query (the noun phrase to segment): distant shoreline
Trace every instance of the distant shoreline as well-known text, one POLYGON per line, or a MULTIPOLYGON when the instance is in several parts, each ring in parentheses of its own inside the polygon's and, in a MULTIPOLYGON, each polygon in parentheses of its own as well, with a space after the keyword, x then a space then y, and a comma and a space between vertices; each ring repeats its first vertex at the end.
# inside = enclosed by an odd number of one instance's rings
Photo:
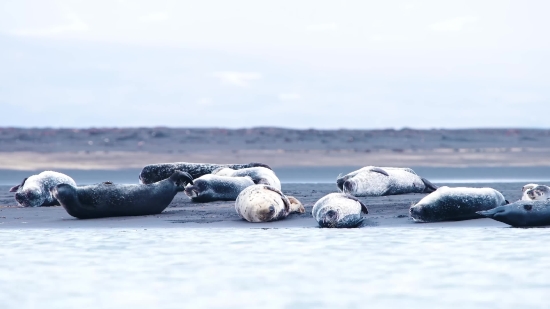
POLYGON ((377 165, 443 167, 538 166, 550 166, 550 130, 542 129, 471 129, 449 130, 299 130, 275 128, 226 129, 142 128, 41 129, 0 128, 0 169, 27 170, 52 169, 111 170, 142 167, 154 163, 178 161, 224 163, 261 162, 274 167, 307 166, 354 166, 377 165))

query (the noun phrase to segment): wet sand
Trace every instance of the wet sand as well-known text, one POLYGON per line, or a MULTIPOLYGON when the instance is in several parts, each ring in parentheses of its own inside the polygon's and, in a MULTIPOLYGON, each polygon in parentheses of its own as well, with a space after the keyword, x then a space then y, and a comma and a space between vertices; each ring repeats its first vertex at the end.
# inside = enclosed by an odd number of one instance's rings
MULTIPOLYGON (((233 202, 192 203, 183 193, 179 193, 167 209, 159 215, 80 220, 69 216, 61 206, 48 207, 26 208, 18 207, 13 197, 13 193, 7 192, 10 186, 0 186, 0 229, 59 228, 176 228, 213 228, 218 227, 241 228, 285 228, 292 227, 315 228, 317 224, 310 214, 313 204, 321 197, 336 190, 335 184, 295 184, 283 183, 283 189, 284 193, 298 198, 304 205, 306 212, 302 214, 294 214, 281 221, 265 223, 250 223, 240 219, 235 211, 233 202)), ((425 194, 408 194, 402 195, 368 198, 359 198, 368 206, 369 212, 364 228, 408 226, 412 228, 473 227, 507 227, 507 225, 488 219, 479 219, 454 222, 426 223, 415 223, 408 217, 408 210, 411 204, 420 200, 425 194)), ((510 201, 515 201, 521 197, 521 188, 525 183, 497 183, 473 184, 460 184, 460 186, 485 187, 491 187, 500 191, 510 201)), ((459 186, 454 183, 449 186, 459 186)))

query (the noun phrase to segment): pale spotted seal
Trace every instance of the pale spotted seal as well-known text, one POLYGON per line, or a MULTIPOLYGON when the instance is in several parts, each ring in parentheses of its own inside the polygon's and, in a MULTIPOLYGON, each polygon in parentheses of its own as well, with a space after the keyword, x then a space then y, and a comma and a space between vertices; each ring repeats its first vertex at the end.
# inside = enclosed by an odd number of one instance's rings
POLYGON ((167 179, 151 184, 113 184, 109 182, 86 186, 78 187, 67 184, 60 184, 51 189, 54 196, 71 216, 81 219, 122 216, 135 216, 155 214, 161 213, 171 202, 176 194, 184 190, 185 184, 192 182, 192 178, 188 173, 177 171, 167 179))
POLYGON ((337 185, 340 190, 345 193, 356 196, 380 196, 413 193, 429 193, 434 191, 438 188, 427 180, 417 175, 412 169, 406 168, 384 168, 369 166, 337 179, 337 185))
POLYGON ((528 194, 527 196, 527 191, 539 185, 537 184, 530 183, 532 184, 527 184, 522 187, 522 196, 521 200, 531 200, 531 199, 528 194))
POLYGON ((52 171, 44 171, 37 175, 33 175, 23 180, 21 184, 10 188, 9 192, 15 192, 15 199, 19 205, 26 207, 48 206, 59 205, 59 202, 54 198, 49 190, 59 184, 63 184, 63 183, 76 186, 75 181, 70 177, 64 174, 52 171))
POLYGON ((148 165, 143 168, 139 176, 140 182, 144 184, 153 183, 167 178, 177 170, 183 171, 189 173, 194 179, 210 173, 215 170, 221 167, 228 167, 234 169, 238 169, 254 167, 262 167, 271 169, 268 165, 261 163, 235 164, 222 164, 200 163, 177 162, 175 163, 164 163, 148 165))
POLYGON ((275 173, 270 169, 263 167, 259 167, 245 168, 236 170, 229 168, 223 167, 225 168, 220 168, 213 171, 212 174, 221 176, 238 177, 248 176, 251 177, 255 184, 265 184, 273 187, 281 191, 281 183, 275 173))
POLYGON ((362 214, 368 214, 368 210, 365 204, 355 197, 344 193, 331 193, 318 200, 314 205, 312 211, 312 215, 318 223, 320 227, 335 228, 351 228, 359 226, 364 220, 362 214))
POLYGON ((193 184, 188 185, 185 189, 185 194, 194 202, 230 201, 235 201, 239 194, 247 187, 254 185, 253 181, 249 176, 239 177, 234 177, 222 176, 207 174, 193 180, 193 184))
POLYGON ((304 213, 305 210, 302 204, 295 198, 291 196, 286 196, 278 189, 272 186, 263 184, 259 184, 248 187, 241 192, 238 196, 235 203, 235 210, 239 216, 249 222, 266 222, 280 220, 285 218, 292 213, 304 213))
POLYGON ((536 186, 529 189, 524 192, 524 195, 528 198, 522 198, 522 200, 549 200, 550 198, 550 187, 545 185, 536 185, 536 186))
POLYGON ((442 186, 434 192, 426 196, 410 208, 410 215, 415 222, 429 222, 474 219, 482 217, 475 212, 491 209, 508 203, 500 192, 491 188, 480 188, 458 187, 451 188, 446 186, 442 186))
POLYGON ((507 205, 497 207, 493 209, 477 212, 478 214, 515 227, 523 227, 546 226, 550 225, 550 200, 538 201, 525 201, 521 200, 507 205))

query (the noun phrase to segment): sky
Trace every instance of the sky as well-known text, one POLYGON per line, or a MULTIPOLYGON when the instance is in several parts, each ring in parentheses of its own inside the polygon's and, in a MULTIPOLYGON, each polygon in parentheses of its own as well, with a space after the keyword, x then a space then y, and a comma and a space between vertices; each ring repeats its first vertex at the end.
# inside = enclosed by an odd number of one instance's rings
POLYGON ((332 129, 515 127, 550 128, 550 42, 548 38, 550 1, 469 1, 372 1, 236 0, 164 1, 2 0, 0 4, 0 126, 33 127, 130 127, 142 126, 241 128, 263 126, 332 129))

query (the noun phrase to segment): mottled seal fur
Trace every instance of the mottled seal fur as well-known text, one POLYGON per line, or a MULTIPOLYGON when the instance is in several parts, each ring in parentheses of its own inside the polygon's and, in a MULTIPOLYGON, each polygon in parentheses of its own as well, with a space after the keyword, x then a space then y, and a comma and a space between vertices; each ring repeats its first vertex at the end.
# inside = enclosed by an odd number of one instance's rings
POLYGON ((235 164, 221 164, 199 163, 177 162, 175 163, 164 163, 148 165, 143 168, 139 176, 140 182, 144 184, 153 183, 167 178, 177 170, 183 171, 189 173, 194 179, 210 173, 213 171, 222 167, 228 167, 234 169, 238 169, 254 167, 262 167, 271 169, 268 165, 261 163, 235 164))
POLYGON ((429 222, 461 220, 481 218, 476 212, 491 209, 508 203, 500 192, 491 188, 480 188, 458 187, 451 188, 446 186, 442 186, 434 192, 426 196, 410 208, 410 214, 414 221, 419 222, 429 222))
POLYGON ((220 168, 213 171, 212 174, 221 176, 238 177, 248 176, 251 177, 255 184, 265 184, 273 187, 281 191, 281 183, 275 173, 270 169, 263 167, 259 167, 245 168, 236 170, 229 168, 223 167, 225 168, 220 168))
POLYGON ((480 215, 516 227, 523 227, 546 226, 550 225, 550 200, 538 201, 523 201, 521 200, 514 203, 494 208, 494 209, 476 212, 480 215))
POLYGON ((245 188, 238 196, 235 203, 235 210, 239 216, 249 222, 266 222, 280 220, 285 218, 292 213, 304 213, 305 210, 302 204, 295 198, 291 196, 286 196, 278 189, 272 186, 263 184, 258 184, 245 188))
POLYGON ((70 177, 64 174, 52 171, 44 171, 37 175, 33 175, 23 180, 21 184, 10 188, 9 192, 15 192, 15 199, 19 205, 26 207, 48 206, 59 205, 59 203, 53 196, 49 190, 59 184, 67 184, 76 186, 75 181, 70 177))
POLYGON ((333 228, 351 228, 359 226, 364 220, 362 214, 368 214, 368 210, 365 204, 355 197, 348 194, 340 193, 331 193, 318 200, 314 205, 312 211, 312 215, 318 223, 320 227, 333 228))
POLYGON ((531 200, 531 198, 527 195, 527 191, 539 185, 537 184, 529 183, 531 184, 527 184, 522 187, 522 196, 521 200, 531 200))
POLYGON ((419 176, 411 168, 393 168, 368 166, 337 179, 337 185, 340 190, 345 193, 356 196, 378 196, 393 195, 411 193, 429 193, 434 191, 438 188, 427 180, 419 176))
POLYGON ((54 196, 71 216, 81 219, 123 216, 135 216, 157 214, 162 212, 171 202, 176 194, 184 190, 185 184, 192 182, 192 178, 188 173, 177 171, 167 179, 151 184, 113 184, 108 182, 87 186, 77 187, 67 184, 61 184, 54 187, 51 191, 54 196))
POLYGON ((545 185, 537 185, 528 189, 524 192, 524 196, 522 196, 522 200, 538 200, 542 201, 549 200, 550 198, 550 187, 545 185))
POLYGON ((253 181, 249 176, 239 177, 234 177, 222 176, 207 174, 195 179, 192 184, 188 185, 185 189, 185 194, 194 202, 230 201, 235 201, 239 194, 247 187, 254 185, 253 181))

